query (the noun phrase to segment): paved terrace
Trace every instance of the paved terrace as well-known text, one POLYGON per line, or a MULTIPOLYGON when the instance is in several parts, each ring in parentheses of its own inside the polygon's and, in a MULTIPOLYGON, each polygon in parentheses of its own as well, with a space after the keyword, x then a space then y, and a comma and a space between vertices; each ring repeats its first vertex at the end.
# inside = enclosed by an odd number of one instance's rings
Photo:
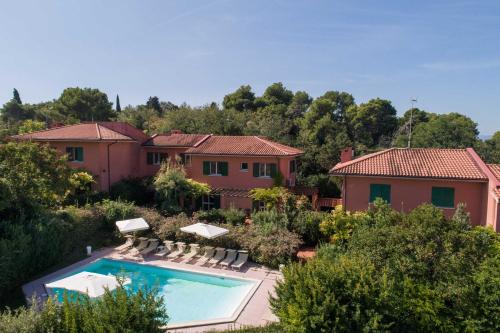
POLYGON ((50 274, 26 284, 23 287, 23 291, 26 298, 29 302, 34 294, 39 301, 43 300, 47 297, 44 285, 45 284, 61 275, 79 268, 101 258, 107 258, 132 261, 138 263, 142 263, 159 267, 185 269, 200 272, 219 274, 225 274, 229 276, 255 279, 263 281, 262 282, 234 322, 202 326, 173 329, 169 329, 168 332, 177 333, 188 333, 214 331, 229 329, 233 329, 248 326, 262 326, 268 323, 277 321, 277 319, 272 313, 269 307, 269 293, 273 293, 276 280, 282 276, 278 271, 268 269, 262 266, 250 263, 239 272, 228 269, 222 269, 190 264, 180 263, 168 260, 146 257, 144 260, 118 254, 113 248, 106 248, 94 252, 90 257, 50 274))

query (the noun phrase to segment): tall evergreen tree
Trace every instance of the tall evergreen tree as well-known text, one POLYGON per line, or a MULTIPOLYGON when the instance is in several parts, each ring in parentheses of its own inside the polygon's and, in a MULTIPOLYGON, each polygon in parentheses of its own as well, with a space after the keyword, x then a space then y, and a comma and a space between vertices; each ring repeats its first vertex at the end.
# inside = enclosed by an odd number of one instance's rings
POLYGON ((15 87, 13 90, 13 100, 15 100, 18 104, 22 104, 22 103, 19 92, 18 91, 15 87))
POLYGON ((119 96, 117 93, 116 100, 116 112, 121 112, 121 108, 119 96))

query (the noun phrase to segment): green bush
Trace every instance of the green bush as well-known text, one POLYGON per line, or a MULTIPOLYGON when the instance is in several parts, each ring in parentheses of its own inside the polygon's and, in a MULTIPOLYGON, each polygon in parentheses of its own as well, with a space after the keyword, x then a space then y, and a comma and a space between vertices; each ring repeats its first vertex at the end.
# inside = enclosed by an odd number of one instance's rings
POLYGON ((232 207, 228 209, 212 209, 204 211, 202 210, 198 211, 193 214, 193 217, 201 221, 205 221, 211 223, 225 223, 233 225, 239 225, 245 223, 246 214, 242 210, 232 207))
POLYGON ((151 177, 146 177, 144 178, 127 178, 120 181, 116 183, 111 186, 109 195, 111 199, 116 200, 121 200, 131 202, 133 202, 137 205, 146 205, 151 204, 154 200, 154 190, 151 177))
POLYGON ((313 211, 304 210, 306 211, 300 211, 295 219, 291 222, 291 230, 296 233, 300 235, 305 244, 311 245, 315 245, 322 239, 322 235, 320 230, 320 226, 321 222, 325 219, 326 213, 313 211))
MULTIPOLYGON (((285 332, 282 326, 278 323, 272 323, 265 326, 253 327, 245 327, 236 329, 232 329, 223 331, 218 331, 216 332, 223 333, 281 333, 285 332)), ((211 332, 213 331, 208 331, 211 332)))
POLYGON ((480 227, 471 228, 468 216, 460 206, 452 219, 446 219, 441 210, 429 205, 422 205, 406 215, 394 211, 386 204, 378 203, 365 216, 362 223, 352 225, 352 234, 341 243, 335 240, 333 244, 321 248, 315 258, 303 265, 295 264, 289 266, 284 273, 284 280, 278 283, 275 296, 271 302, 273 308, 285 330, 292 332, 358 332, 362 331, 405 332, 499 332, 498 311, 500 304, 500 236, 491 229, 480 227))
POLYGON ((20 332, 51 333, 67 333, 80 332, 84 333, 105 332, 142 332, 146 333, 153 332, 165 332, 161 327, 167 324, 168 318, 163 298, 156 296, 155 290, 139 290, 135 293, 130 294, 120 287, 112 292, 106 291, 102 298, 92 299, 82 295, 77 302, 69 302, 66 298, 60 306, 50 299, 49 299, 40 312, 35 308, 21 309, 14 311, 9 310, 0 314, 0 333, 20 332))
POLYGON ((221 210, 221 214, 223 215, 225 223, 232 225, 240 225, 244 223, 246 218, 246 216, 245 212, 240 209, 234 208, 236 207, 232 207, 228 209, 223 209, 221 210))
POLYGON ((271 232, 276 229, 286 229, 288 224, 287 216, 283 213, 279 213, 276 209, 271 209, 269 210, 260 211, 256 211, 251 215, 252 223, 260 227, 263 232, 271 232))
POLYGON ((95 205, 95 209, 97 210, 97 213, 101 215, 104 228, 107 230, 116 230, 115 222, 119 220, 123 220, 129 218, 135 217, 135 206, 132 202, 122 201, 116 201, 105 199, 100 203, 95 205))

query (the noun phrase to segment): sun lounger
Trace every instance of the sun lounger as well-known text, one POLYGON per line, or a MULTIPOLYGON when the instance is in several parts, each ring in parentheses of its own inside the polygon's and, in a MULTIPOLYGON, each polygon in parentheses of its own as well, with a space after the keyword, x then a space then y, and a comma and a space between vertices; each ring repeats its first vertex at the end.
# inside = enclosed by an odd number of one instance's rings
POLYGON ((147 247, 149 243, 149 239, 145 237, 142 237, 138 238, 140 241, 140 243, 136 246, 131 249, 130 249, 129 253, 134 255, 139 253, 139 252, 143 250, 147 247))
POLYGON ((144 249, 139 252, 140 255, 144 256, 154 251, 158 247, 159 241, 158 239, 150 239, 149 245, 144 249))
POLYGON ((234 262, 238 253, 236 250, 228 249, 226 258, 222 260, 219 264, 223 266, 227 267, 232 263, 234 262))
POLYGON ((223 248, 216 248, 216 252, 213 258, 212 258, 207 262, 212 265, 216 265, 223 260, 226 254, 226 250, 223 248))
POLYGON ((238 256, 236 260, 231 266, 231 267, 239 270, 247 263, 248 259, 248 252, 246 251, 238 251, 238 256))
POLYGON ((164 241, 165 246, 160 246, 156 249, 158 250, 154 255, 159 257, 163 257, 171 252, 172 252, 174 246, 173 245, 173 241, 166 240, 168 241, 164 241))
POLYGON ((206 263, 208 261, 213 257, 215 253, 215 249, 213 247, 207 246, 205 248, 205 252, 201 258, 197 261, 197 264, 202 265, 206 263))
POLYGON ((167 256, 168 259, 174 259, 180 256, 184 253, 185 247, 185 243, 181 242, 178 242, 174 244, 177 246, 177 250, 172 252, 169 254, 167 256))
POLYGON ((126 236, 127 238, 126 242, 123 244, 115 248, 115 250, 119 252, 119 253, 127 251, 127 250, 133 246, 134 241, 134 237, 132 236, 126 236))
POLYGON ((181 258, 183 263, 184 262, 188 262, 192 260, 197 254, 198 256, 199 248, 199 244, 190 244, 190 252, 186 254, 184 254, 181 258))

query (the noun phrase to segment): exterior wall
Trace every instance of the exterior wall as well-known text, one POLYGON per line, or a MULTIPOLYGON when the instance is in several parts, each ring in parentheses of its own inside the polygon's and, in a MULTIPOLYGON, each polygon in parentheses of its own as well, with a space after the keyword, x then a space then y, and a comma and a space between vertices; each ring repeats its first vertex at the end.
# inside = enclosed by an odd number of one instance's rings
POLYGON ((76 169, 85 169, 94 176, 97 183, 95 189, 101 191, 107 191, 109 186, 108 178, 112 184, 124 178, 138 174, 139 168, 137 157, 139 153, 140 146, 134 142, 48 142, 49 146, 56 149, 62 154, 66 154, 66 147, 83 147, 84 162, 72 161, 68 162, 69 166, 76 169), (110 170, 108 170, 108 144, 109 148, 110 170))
MULTIPOLYGON (((366 210, 369 206, 370 184, 387 184, 391 185, 391 205, 395 210, 407 212, 415 208, 423 203, 430 203, 431 199, 432 187, 451 187, 455 189, 455 207, 460 203, 465 203, 470 214, 472 225, 485 225, 484 206, 487 196, 487 182, 472 182, 436 180, 370 177, 346 176, 344 180, 343 198, 346 209, 352 211, 357 211, 366 210)), ((455 208, 442 208, 447 217, 451 217, 454 212, 455 208)))
POLYGON ((247 189, 273 187, 273 178, 265 178, 253 177, 253 163, 276 163, 280 172, 282 173, 286 181, 294 180, 295 175, 290 174, 289 163, 294 158, 260 157, 210 156, 191 155, 191 166, 185 166, 189 177, 197 181, 206 183, 215 188, 247 189), (223 161, 228 162, 228 176, 215 176, 203 175, 203 161, 223 161), (245 162, 248 163, 248 171, 240 171, 240 164, 245 162))
POLYGON ((139 162, 140 168, 139 177, 143 177, 152 176, 156 175, 160 168, 160 165, 147 165, 147 153, 152 152, 167 153, 169 158, 174 161, 175 161, 176 156, 186 151, 188 148, 170 148, 152 147, 148 147, 142 146, 140 151, 138 164, 139 162))
POLYGON ((226 196, 222 195, 221 198, 221 208, 227 209, 228 208, 234 207, 245 210, 251 211, 252 209, 252 202, 251 198, 245 197, 238 197, 226 196))

